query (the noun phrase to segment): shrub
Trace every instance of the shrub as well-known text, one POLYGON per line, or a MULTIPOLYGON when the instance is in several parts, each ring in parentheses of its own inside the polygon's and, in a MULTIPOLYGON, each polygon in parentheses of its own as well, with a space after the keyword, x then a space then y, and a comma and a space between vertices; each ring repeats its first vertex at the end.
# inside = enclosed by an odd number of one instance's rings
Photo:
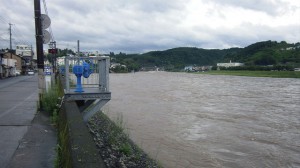
POLYGON ((52 123, 55 123, 57 119, 57 113, 59 110, 57 105, 60 101, 59 98, 63 95, 61 87, 58 83, 54 83, 49 90, 43 94, 41 104, 40 110, 42 110, 44 111, 51 116, 52 123))

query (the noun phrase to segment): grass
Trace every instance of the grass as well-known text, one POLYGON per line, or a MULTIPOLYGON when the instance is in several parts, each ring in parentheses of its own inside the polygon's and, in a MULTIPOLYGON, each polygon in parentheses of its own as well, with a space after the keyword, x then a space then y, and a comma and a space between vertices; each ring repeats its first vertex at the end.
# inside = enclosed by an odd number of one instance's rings
POLYGON ((123 116, 118 116, 117 121, 115 122, 111 122, 109 118, 104 114, 102 112, 97 115, 100 115, 101 117, 107 124, 106 126, 108 127, 105 129, 110 131, 107 131, 107 139, 108 145, 113 146, 118 146, 119 151, 126 155, 130 154, 132 149, 128 142, 129 137, 128 134, 126 134, 124 133, 123 116))
POLYGON ((71 154, 71 153, 68 147, 69 147, 69 141, 70 143, 69 134, 69 129, 67 124, 66 119, 61 113, 60 115, 58 129, 59 129, 58 134, 58 144, 56 149, 57 151, 57 156, 58 154, 55 164, 55 168, 63 167, 67 168, 71 168, 72 167, 71 154))
POLYGON ((122 114, 118 115, 116 121, 114 122, 107 117, 103 112, 99 112, 93 117, 91 119, 88 124, 91 131, 94 136, 94 139, 98 145, 102 154, 101 154, 104 158, 113 156, 120 157, 116 160, 123 160, 124 164, 135 163, 140 163, 137 165, 144 167, 158 167, 158 168, 162 167, 160 164, 148 157, 148 155, 144 153, 142 149, 137 146, 134 142, 130 140, 129 135, 124 130, 125 126, 122 114), (122 158, 122 155, 127 156, 122 158), (105 152, 109 150, 111 152, 105 152))
POLYGON ((60 84, 58 83, 60 82, 54 82, 51 86, 51 87, 48 91, 43 94, 41 100, 41 104, 40 108, 50 115, 51 119, 50 117, 52 123, 55 124, 57 123, 59 107, 56 105, 58 105, 60 101, 59 97, 60 99, 63 95, 63 92, 60 84))
POLYGON ((51 122, 54 126, 58 125, 58 143, 56 147, 56 151, 57 155, 54 162, 54 166, 57 168, 62 166, 60 165, 64 165, 67 168, 71 167, 70 152, 69 152, 67 147, 68 147, 69 138, 68 133, 68 128, 67 124, 63 121, 63 117, 59 116, 60 107, 63 95, 64 95, 63 91, 62 86, 59 80, 53 82, 50 89, 49 89, 44 93, 41 96, 39 104, 40 110, 45 111, 50 117, 51 122))
MULTIPOLYGON (((229 71, 222 70, 218 71, 211 71, 205 72, 205 74, 215 75, 226 75, 243 76, 260 77, 265 77, 282 78, 300 78, 300 72, 296 71, 229 71)), ((204 74, 204 73, 198 73, 200 74, 204 74)))

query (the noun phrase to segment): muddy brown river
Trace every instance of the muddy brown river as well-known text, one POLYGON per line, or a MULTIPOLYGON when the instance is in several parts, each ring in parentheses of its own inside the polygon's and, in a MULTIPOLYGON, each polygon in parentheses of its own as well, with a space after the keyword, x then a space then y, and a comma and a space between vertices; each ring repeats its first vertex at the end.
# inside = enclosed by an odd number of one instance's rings
POLYGON ((242 168, 265 167, 300 167, 300 79, 265 78, 251 77, 226 76, 162 72, 140 72, 127 74, 110 74, 110 89, 112 93, 112 100, 104 108, 104 112, 114 120, 121 122, 132 140, 153 158, 158 160, 164 167, 173 168, 226 167, 242 168))

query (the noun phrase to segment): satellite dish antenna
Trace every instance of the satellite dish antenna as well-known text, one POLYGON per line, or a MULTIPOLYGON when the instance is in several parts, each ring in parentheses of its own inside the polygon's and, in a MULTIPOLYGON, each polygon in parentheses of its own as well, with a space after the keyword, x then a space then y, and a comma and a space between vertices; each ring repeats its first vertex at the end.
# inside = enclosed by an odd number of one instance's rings
POLYGON ((50 42, 50 34, 47 30, 43 30, 43 44, 46 44, 50 42))
POLYGON ((42 29, 46 29, 49 28, 49 27, 51 23, 51 21, 48 15, 42 14, 41 15, 41 19, 42 29))

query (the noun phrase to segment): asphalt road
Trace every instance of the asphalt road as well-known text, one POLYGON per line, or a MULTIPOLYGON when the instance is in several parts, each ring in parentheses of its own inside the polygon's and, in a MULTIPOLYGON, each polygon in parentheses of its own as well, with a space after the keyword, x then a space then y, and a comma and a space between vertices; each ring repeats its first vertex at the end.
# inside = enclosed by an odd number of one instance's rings
POLYGON ((51 128, 48 117, 41 114, 37 114, 38 88, 38 81, 37 74, 33 76, 21 76, 0 80, 0 154, 0 167, 53 167, 53 162, 49 164, 49 155, 53 155, 51 151, 55 151, 50 147, 55 146, 56 141, 55 136, 55 130, 51 128), (38 158, 36 157, 45 157, 43 158, 38 158))

